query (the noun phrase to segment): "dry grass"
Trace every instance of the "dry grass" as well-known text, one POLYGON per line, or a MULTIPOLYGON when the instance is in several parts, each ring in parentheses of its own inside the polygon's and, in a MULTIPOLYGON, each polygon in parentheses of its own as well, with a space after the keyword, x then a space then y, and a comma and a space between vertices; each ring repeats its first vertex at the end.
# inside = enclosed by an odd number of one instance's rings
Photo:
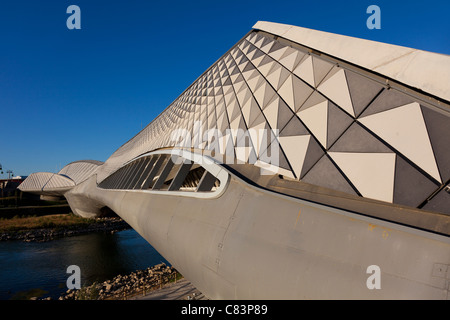
POLYGON ((65 227, 74 226, 86 225, 94 222, 94 219, 88 219, 73 215, 74 214, 60 214, 56 215, 51 215, 35 217, 17 217, 9 219, 0 219, 0 232, 25 230, 45 228, 61 228, 65 227))

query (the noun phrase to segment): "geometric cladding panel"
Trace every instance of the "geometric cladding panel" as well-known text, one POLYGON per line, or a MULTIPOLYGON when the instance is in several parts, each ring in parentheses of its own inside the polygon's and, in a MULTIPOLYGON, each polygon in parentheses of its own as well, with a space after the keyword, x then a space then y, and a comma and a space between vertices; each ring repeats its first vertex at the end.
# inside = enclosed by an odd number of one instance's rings
MULTIPOLYGON (((240 41, 208 69, 167 108, 142 131, 116 151, 107 161, 111 168, 117 167, 143 153, 166 147, 183 147, 212 152, 222 160, 224 154, 236 162, 258 165, 270 162, 271 155, 279 155, 278 162, 273 163, 272 168, 283 176, 354 195, 416 207, 422 205, 450 179, 450 137, 450 123, 449 112, 437 111, 399 90, 386 87, 385 82, 374 78, 355 66, 348 67, 337 60, 313 53, 289 41, 254 31, 240 41), (242 132, 248 132, 246 138, 242 138, 242 132)), ((439 199, 448 199, 441 195, 439 199)))
POLYGON ((359 153, 337 152, 330 152, 329 154, 360 193, 363 197, 390 202, 393 200, 394 188, 395 162, 396 156, 394 153, 359 153))
POLYGON ((433 151, 419 103, 415 102, 358 119, 364 125, 389 144, 438 181, 441 182, 441 180, 433 151))

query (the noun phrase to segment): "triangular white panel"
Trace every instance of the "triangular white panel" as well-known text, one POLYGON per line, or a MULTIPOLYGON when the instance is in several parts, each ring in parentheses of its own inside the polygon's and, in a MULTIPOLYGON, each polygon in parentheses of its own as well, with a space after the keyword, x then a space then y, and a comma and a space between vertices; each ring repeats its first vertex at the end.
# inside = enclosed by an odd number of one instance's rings
POLYGON ((241 90, 237 91, 237 96, 239 103, 241 106, 245 104, 250 98, 252 94, 248 87, 247 86, 244 82, 241 82, 245 84, 241 87, 241 90))
POLYGON ((261 47, 263 40, 264 42, 264 37, 261 37, 260 39, 254 42, 254 45, 259 48, 260 47, 261 47))
MULTIPOLYGON (((235 81, 240 75, 237 75, 237 78, 234 80, 233 79, 234 75, 232 76, 230 76, 232 82, 236 93, 239 93, 246 90, 248 87, 245 82, 246 81, 235 81)), ((247 91, 249 91, 248 89, 247 91)))
POLYGON ((234 158, 234 145, 232 139, 231 132, 230 134, 227 130, 227 134, 224 135, 219 137, 218 141, 220 153, 234 158))
POLYGON ((341 69, 328 79, 325 80, 317 89, 334 102, 354 117, 354 112, 353 105, 351 99, 344 70, 341 69))
POLYGON ((261 85, 257 90, 253 91, 254 96, 256 100, 260 106, 262 109, 263 107, 264 98, 265 94, 265 90, 266 86, 265 85, 261 85))
POLYGON ((281 48, 270 53, 269 54, 270 56, 276 60, 279 60, 285 53, 287 51, 289 47, 287 46, 285 46, 281 48))
MULTIPOLYGON (((241 121, 241 117, 239 114, 234 120, 230 121, 230 129, 234 130, 238 130, 241 121)), ((237 131, 236 134, 233 130, 233 135, 234 141, 236 141, 236 137, 237 131)))
POLYGON ((270 71, 277 62, 273 61, 271 62, 270 62, 260 66, 258 66, 258 69, 264 77, 267 77, 270 71))
POLYGON ((272 70, 270 70, 270 71, 266 78, 274 88, 277 91, 284 82, 289 75, 289 71, 284 68, 280 65, 276 64, 272 70))
POLYGON ((242 113, 247 124, 248 123, 250 122, 251 103, 252 102, 251 99, 248 99, 242 106, 242 113))
POLYGON ((276 165, 269 163, 266 162, 262 160, 257 160, 254 164, 255 166, 260 167, 261 171, 260 172, 261 175, 272 175, 276 174, 295 179, 293 173, 289 170, 281 168, 276 165))
POLYGON ((419 103, 416 102, 358 119, 360 122, 393 147, 408 158, 438 181, 441 182, 440 176, 428 134, 419 103))
POLYGON ((262 60, 264 57, 264 55, 259 55, 261 56, 256 57, 258 58, 254 58, 253 57, 252 62, 255 66, 259 64, 262 60))
POLYGON ((271 41, 267 42, 264 46, 263 45, 260 49, 267 54, 272 46, 274 42, 275 41, 271 41))
POLYGON ((315 86, 314 77, 313 65, 311 56, 309 56, 303 61, 299 64, 293 72, 295 74, 300 78, 312 86, 315 86))
POLYGON ((249 147, 245 146, 244 147, 236 146, 235 149, 235 155, 237 162, 243 164, 243 163, 254 162, 256 161, 256 157, 254 153, 254 150, 252 146, 249 147), (250 160, 249 157, 252 156, 252 157, 250 160))
POLYGON ((254 96, 258 103, 261 108, 264 109, 268 104, 270 102, 273 100, 274 96, 276 96, 275 92, 268 83, 264 81, 264 83, 254 92, 254 96))
POLYGON ((291 71, 295 68, 299 61, 303 56, 298 50, 292 48, 288 48, 284 55, 280 58, 279 62, 283 65, 289 70, 291 71))
POLYGON ((263 76, 262 78, 256 70, 255 71, 256 75, 248 77, 246 77, 247 84, 251 91, 254 92, 258 88, 260 84, 263 80, 263 76))
POLYGON ((260 155, 260 152, 265 150, 267 147, 267 135, 270 134, 269 130, 265 130, 266 126, 266 122, 262 122, 248 129, 250 137, 251 137, 253 147, 257 155, 260 155))
POLYGON ((303 166, 311 135, 301 135, 299 136, 291 136, 279 137, 279 140, 282 147, 292 168, 293 168, 295 174, 299 179, 303 166))
POLYGON ((247 58, 250 60, 252 60, 254 56, 257 52, 256 47, 251 45, 250 44, 249 51, 247 53, 247 58))
POLYGON ((328 101, 324 101, 314 106, 298 112, 299 117, 314 135, 321 144, 326 148, 327 140, 327 132, 328 110, 328 101))
POLYGON ((271 101, 263 111, 265 116, 266 116, 268 122, 272 129, 278 129, 277 127, 278 113, 279 103, 279 99, 278 97, 275 99, 271 101))
POLYGON ((279 90, 278 91, 279 94, 290 108, 295 112, 294 90, 293 85, 292 76, 291 74, 281 86, 279 90))
POLYGON ((329 152, 329 154, 339 167, 358 190, 363 197, 389 202, 393 201, 396 153, 356 153, 334 152, 329 152))

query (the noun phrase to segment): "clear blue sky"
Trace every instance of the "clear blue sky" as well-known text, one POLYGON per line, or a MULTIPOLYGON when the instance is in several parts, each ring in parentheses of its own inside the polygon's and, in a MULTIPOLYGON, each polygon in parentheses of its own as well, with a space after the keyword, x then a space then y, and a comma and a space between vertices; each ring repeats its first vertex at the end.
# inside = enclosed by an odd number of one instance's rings
POLYGON ((249 31, 258 20, 277 22, 447 54, 450 54, 450 6, 447 1, 386 1, 382 0, 328 1, 286 1, 282 0, 260 1, 142 1, 54 0, 36 1, 13 0, 0 2, 0 162, 5 173, 9 169, 16 175, 26 175, 38 171, 55 172, 71 161, 86 159, 105 161, 114 151, 148 124, 214 62, 249 31), (67 7, 73 3, 81 8, 81 30, 70 30, 66 27, 67 7), (376 3, 381 9, 381 30, 370 30, 366 27, 367 7, 376 3))

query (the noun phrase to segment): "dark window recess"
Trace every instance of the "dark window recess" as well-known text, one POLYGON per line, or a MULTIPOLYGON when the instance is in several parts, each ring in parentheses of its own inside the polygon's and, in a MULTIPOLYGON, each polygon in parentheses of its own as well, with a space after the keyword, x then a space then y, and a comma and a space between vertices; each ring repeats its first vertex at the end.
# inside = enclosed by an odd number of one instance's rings
POLYGON ((189 173, 194 163, 190 162, 186 162, 188 163, 181 163, 179 167, 174 178, 172 180, 169 186, 169 191, 175 191, 179 190, 183 183, 186 177, 189 173))
POLYGON ((177 163, 178 158, 176 158, 168 157, 168 158, 164 166, 164 167, 157 178, 152 188, 152 190, 167 190, 169 186, 171 181, 175 175, 177 171, 180 164, 177 163))
POLYGON ((167 154, 161 154, 142 158, 130 163, 116 171, 100 183, 99 187, 107 189, 132 190, 160 190, 175 191, 198 192, 208 192, 216 190, 220 184, 219 180, 201 166, 177 156, 171 156, 167 154))
POLYGON ((158 157, 154 156, 155 157, 151 157, 144 166, 144 170, 143 170, 141 175, 139 176, 137 181, 133 189, 142 189, 143 185, 145 181, 149 175, 155 164, 158 157))
POLYGON ((168 156, 164 155, 160 155, 154 166, 148 176, 145 180, 144 184, 142 185, 142 189, 151 189, 160 175, 160 172, 163 170, 168 159, 168 156))
POLYGON ((180 190, 187 191, 196 191, 196 190, 201 179, 203 175, 206 170, 202 167, 198 165, 194 169, 190 170, 185 179, 183 182, 182 187, 181 185, 180 190))
POLYGON ((199 192, 204 192, 213 191, 217 189, 220 185, 220 181, 210 173, 206 171, 205 171, 199 183, 197 190, 199 192))

